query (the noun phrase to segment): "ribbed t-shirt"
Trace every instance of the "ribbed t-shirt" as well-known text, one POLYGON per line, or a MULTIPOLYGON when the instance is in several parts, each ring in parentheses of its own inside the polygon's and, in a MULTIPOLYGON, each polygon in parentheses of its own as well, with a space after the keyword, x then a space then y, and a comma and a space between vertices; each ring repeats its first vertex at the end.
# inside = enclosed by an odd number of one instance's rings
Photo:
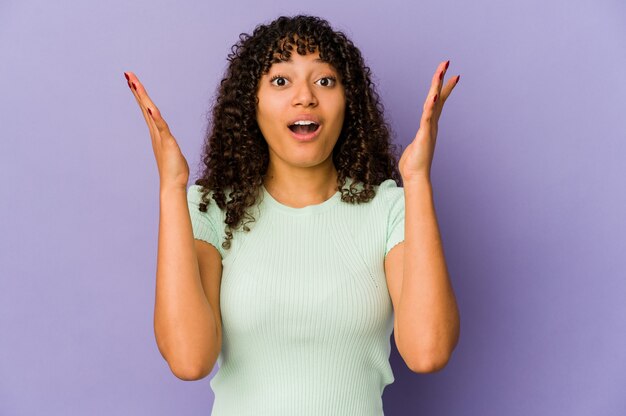
POLYGON ((339 191, 322 203, 296 208, 279 203, 262 185, 260 200, 251 212, 256 221, 246 223, 251 231, 234 230, 230 249, 224 249, 221 244, 225 239, 225 214, 211 198, 206 214, 198 210, 202 188, 198 185, 189 186, 187 197, 194 237, 214 245, 222 256, 222 277, 220 291, 220 303, 222 323, 222 347, 217 360, 218 370, 210 382, 214 395, 212 416, 325 416, 383 416, 382 395, 384 388, 395 380, 389 361, 391 335, 393 328, 393 309, 385 278, 384 257, 393 246, 404 240, 404 189, 391 178, 374 187, 377 195, 367 203, 353 204, 343 202, 339 191))

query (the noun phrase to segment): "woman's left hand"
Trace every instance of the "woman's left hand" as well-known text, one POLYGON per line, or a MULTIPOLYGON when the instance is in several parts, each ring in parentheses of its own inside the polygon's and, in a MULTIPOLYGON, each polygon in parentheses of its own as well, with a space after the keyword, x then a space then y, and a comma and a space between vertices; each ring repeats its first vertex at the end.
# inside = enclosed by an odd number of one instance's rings
POLYGON ((438 128, 438 122, 445 102, 460 78, 460 75, 448 80, 447 84, 443 88, 443 78, 447 70, 450 61, 440 63, 434 74, 429 92, 423 107, 423 111, 419 128, 414 139, 405 149, 400 159, 398 167, 404 182, 415 180, 425 180, 430 182, 430 172, 436 140, 438 128))

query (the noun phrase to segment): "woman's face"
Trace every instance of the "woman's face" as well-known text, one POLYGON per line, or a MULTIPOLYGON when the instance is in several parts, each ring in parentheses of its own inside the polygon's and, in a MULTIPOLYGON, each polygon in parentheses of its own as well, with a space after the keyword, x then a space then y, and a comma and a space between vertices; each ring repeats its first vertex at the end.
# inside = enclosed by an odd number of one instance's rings
POLYGON ((321 61, 317 52, 302 56, 293 51, 289 61, 272 64, 268 73, 261 77, 257 91, 258 103, 256 110, 256 120, 268 145, 270 154, 270 162, 300 167, 308 167, 320 164, 328 159, 337 141, 343 125, 345 110, 345 90, 340 81, 338 72, 329 64, 321 61), (292 123, 300 118, 312 119, 319 125, 314 138, 307 138, 315 125, 295 127, 292 123))

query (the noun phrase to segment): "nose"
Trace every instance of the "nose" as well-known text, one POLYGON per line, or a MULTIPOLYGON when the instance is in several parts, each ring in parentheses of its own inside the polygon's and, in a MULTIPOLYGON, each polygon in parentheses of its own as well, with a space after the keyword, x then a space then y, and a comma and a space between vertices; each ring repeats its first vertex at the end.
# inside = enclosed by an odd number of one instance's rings
POLYGON ((307 82, 303 82, 293 90, 295 91, 292 104, 295 106, 297 105, 301 105, 305 107, 313 106, 317 105, 317 99, 315 95, 314 91, 311 87, 307 82))

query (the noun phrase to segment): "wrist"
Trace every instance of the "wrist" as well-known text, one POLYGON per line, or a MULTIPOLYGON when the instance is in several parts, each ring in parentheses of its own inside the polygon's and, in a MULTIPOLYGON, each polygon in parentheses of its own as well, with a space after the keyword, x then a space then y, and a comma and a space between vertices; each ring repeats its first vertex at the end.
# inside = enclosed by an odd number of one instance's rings
POLYGON ((176 185, 167 185, 161 184, 160 189, 160 193, 161 197, 166 196, 174 195, 182 193, 186 195, 187 191, 187 190, 186 186, 176 185))
POLYGON ((433 187, 429 177, 426 175, 416 175, 411 177, 406 177, 402 176, 402 180, 404 187, 433 187))

